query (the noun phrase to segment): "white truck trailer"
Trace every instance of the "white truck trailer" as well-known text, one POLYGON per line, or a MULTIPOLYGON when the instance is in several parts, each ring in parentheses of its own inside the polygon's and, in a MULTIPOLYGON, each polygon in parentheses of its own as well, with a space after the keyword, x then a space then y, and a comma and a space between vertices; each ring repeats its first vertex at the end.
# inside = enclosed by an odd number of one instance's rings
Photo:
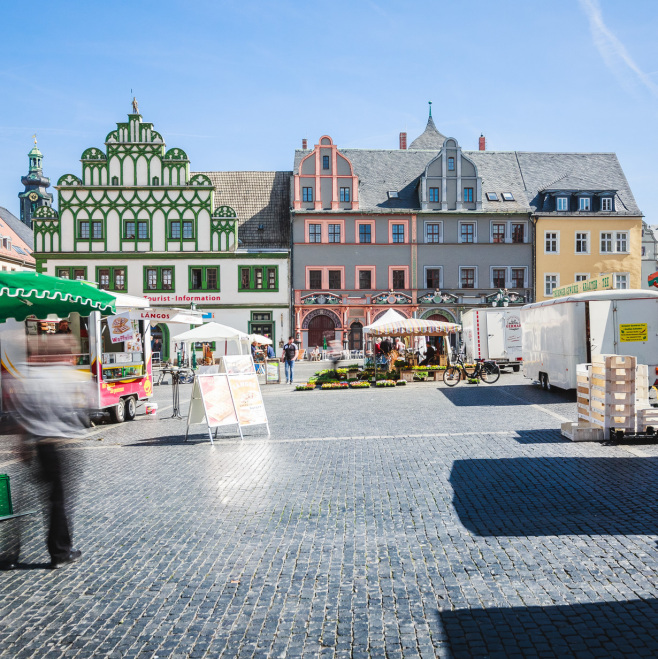
POLYGON ((522 335, 520 311, 518 308, 490 308, 488 309, 472 309, 462 315, 462 335, 467 361, 479 359, 495 360, 500 367, 511 366, 514 371, 519 371, 522 360, 522 335))
POLYGON ((592 355, 607 354, 631 355, 637 357, 638 363, 648 365, 650 385, 654 383, 658 375, 658 292, 628 289, 581 293, 526 305, 521 310, 523 353, 523 369, 525 377, 538 382, 546 389, 555 386, 567 390, 576 388, 576 364, 591 362, 592 355))

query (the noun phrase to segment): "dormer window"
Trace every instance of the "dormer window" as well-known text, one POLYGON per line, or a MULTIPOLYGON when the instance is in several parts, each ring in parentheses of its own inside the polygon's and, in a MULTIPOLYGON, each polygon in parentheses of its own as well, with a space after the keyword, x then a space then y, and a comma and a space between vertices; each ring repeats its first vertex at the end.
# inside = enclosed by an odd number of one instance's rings
POLYGON ((590 197, 580 197, 579 200, 579 210, 582 211, 590 211, 591 209, 591 201, 590 197))
POLYGON ((455 158, 453 157, 448 157, 448 171, 454 171, 455 169, 455 158))
POLYGON ((503 192, 502 195, 503 200, 506 201, 514 201, 514 197, 512 193, 510 192, 503 192))
POLYGON ((388 190, 387 193, 389 199, 395 199, 399 198, 399 194, 397 190, 388 190))
POLYGON ((500 201, 496 192, 487 192, 486 194, 488 201, 500 201))
POLYGON ((557 197, 556 202, 556 210, 559 211, 568 211, 568 197, 564 196, 560 196, 562 197, 557 197))
POLYGON ((604 197, 602 198, 601 199, 601 211, 607 211, 609 212, 613 210, 612 205, 612 198, 610 197, 604 197))

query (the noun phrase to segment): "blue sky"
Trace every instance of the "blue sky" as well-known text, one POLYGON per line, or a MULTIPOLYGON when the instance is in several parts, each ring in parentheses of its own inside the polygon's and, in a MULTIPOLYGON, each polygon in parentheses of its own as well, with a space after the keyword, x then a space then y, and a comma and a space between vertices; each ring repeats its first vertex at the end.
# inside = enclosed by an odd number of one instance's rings
POLYGON ((292 169, 293 153, 305 136, 314 145, 322 134, 330 134, 339 147, 397 148, 399 131, 408 131, 410 141, 424 129, 430 99, 437 128, 473 150, 482 131, 490 149, 553 151, 616 151, 639 204, 650 224, 658 224, 658 130, 656 120, 658 97, 658 4, 653 0, 495 0, 398 2, 379 0, 335 0, 319 3, 295 1, 145 1, 81 2, 72 0, 33 5, 2 2, 0 16, 4 27, 0 55, 0 202, 17 215, 21 175, 26 172, 32 133, 37 132, 46 174, 54 184, 63 173, 80 173, 79 155, 89 146, 102 146, 106 134, 129 113, 133 89, 145 121, 152 121, 169 145, 186 149, 194 171, 292 169))

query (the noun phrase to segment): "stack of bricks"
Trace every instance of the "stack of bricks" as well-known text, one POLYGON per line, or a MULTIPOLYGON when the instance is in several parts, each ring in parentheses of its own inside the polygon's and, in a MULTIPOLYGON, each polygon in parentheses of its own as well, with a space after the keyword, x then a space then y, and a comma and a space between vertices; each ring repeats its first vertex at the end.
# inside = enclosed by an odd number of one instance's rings
POLYGON ((602 428, 605 436, 612 427, 630 433, 635 433, 636 397, 636 358, 631 356, 609 355, 599 355, 592 358, 590 385, 590 422, 592 426, 602 428))

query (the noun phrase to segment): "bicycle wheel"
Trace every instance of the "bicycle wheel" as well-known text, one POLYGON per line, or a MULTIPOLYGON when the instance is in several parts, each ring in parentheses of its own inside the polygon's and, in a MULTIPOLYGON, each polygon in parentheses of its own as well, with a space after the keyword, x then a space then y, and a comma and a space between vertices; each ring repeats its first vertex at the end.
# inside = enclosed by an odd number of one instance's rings
POLYGON ((499 380, 500 374, 500 369, 497 364, 491 363, 483 363, 481 371, 481 378, 485 383, 490 384, 494 383, 499 380))
POLYGON ((457 385, 461 378, 461 369, 455 366, 451 366, 444 371, 443 381, 446 385, 452 387, 457 385))

